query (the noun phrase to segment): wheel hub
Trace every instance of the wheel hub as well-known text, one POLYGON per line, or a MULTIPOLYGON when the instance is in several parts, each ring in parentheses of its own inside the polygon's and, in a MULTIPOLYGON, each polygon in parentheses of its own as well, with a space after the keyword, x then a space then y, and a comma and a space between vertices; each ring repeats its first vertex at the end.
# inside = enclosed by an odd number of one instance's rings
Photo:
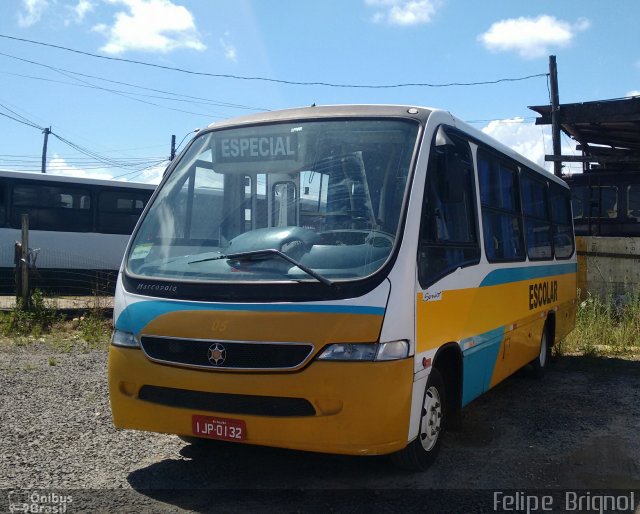
POLYGON ((430 451, 435 445, 438 439, 441 428, 442 418, 442 408, 440 396, 437 388, 432 386, 427 389, 422 414, 420 435, 422 446, 426 451, 430 451))

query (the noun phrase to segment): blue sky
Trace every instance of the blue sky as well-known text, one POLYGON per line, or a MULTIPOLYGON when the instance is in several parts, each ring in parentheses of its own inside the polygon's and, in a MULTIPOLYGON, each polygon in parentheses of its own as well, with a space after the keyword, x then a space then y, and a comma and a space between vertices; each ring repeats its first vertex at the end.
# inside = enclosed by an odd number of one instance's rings
MULTIPOLYGON (((640 94, 640 1, 616 0, 615 5, 599 0, 539 0, 532 2, 505 0, 321 0, 2 0, 0 7, 0 34, 103 55, 202 72, 293 81, 362 85, 424 83, 483 82, 548 73, 548 55, 558 56, 560 102, 579 102, 640 94)), ((545 151, 551 153, 549 132, 533 124, 534 113, 526 106, 549 103, 546 77, 490 85, 375 89, 289 85, 263 81, 198 76, 88 56, 0 36, 0 169, 39 170, 43 136, 39 130, 7 116, 42 127, 51 126, 57 135, 89 152, 81 153, 55 137, 49 138, 48 167, 51 173, 157 181, 169 152, 172 133, 180 140, 191 130, 219 120, 262 110, 317 104, 356 103, 416 104, 447 109, 542 164, 545 151)), ((570 142, 564 137, 565 151, 571 152, 570 142)))

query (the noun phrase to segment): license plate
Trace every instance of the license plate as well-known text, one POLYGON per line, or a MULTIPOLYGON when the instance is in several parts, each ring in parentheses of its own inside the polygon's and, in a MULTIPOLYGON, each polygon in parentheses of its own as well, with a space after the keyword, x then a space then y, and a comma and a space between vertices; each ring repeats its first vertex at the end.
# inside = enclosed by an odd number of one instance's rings
POLYGON ((197 415, 192 415, 192 434, 203 437, 233 441, 241 441, 246 439, 246 425, 243 420, 197 415))

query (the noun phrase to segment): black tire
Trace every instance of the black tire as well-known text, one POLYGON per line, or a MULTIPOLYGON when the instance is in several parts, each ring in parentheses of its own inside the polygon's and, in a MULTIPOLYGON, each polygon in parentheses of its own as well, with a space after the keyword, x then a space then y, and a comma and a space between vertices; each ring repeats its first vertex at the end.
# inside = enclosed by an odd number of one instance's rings
POLYGON ((445 427, 447 422, 445 388, 443 379, 439 371, 433 368, 429 376, 425 389, 418 437, 407 445, 404 449, 391 456, 394 464, 403 469, 411 471, 424 471, 433 463, 439 451, 445 427))
POLYGON ((550 355, 550 350, 548 325, 545 323, 541 338, 540 351, 537 358, 530 363, 532 370, 532 376, 539 379, 543 377, 548 366, 550 355))

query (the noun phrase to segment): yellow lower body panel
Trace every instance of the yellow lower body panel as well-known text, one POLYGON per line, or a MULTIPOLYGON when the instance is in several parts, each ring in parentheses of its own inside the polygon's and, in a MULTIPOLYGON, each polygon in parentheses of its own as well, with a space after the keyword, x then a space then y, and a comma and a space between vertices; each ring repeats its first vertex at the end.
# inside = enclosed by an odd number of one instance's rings
POLYGON ((193 414, 243 420, 246 425, 246 443, 319 452, 358 455, 387 454, 404 448, 407 443, 413 376, 413 359, 383 362, 314 362, 303 370, 293 373, 235 373, 188 369, 154 363, 148 360, 141 350, 115 347, 111 346, 109 354, 109 386, 113 419, 115 427, 191 436, 193 414), (140 389, 146 385, 190 391, 285 398, 302 398, 310 402, 316 413, 309 416, 270 416, 196 410, 154 403, 139 399, 140 389))

